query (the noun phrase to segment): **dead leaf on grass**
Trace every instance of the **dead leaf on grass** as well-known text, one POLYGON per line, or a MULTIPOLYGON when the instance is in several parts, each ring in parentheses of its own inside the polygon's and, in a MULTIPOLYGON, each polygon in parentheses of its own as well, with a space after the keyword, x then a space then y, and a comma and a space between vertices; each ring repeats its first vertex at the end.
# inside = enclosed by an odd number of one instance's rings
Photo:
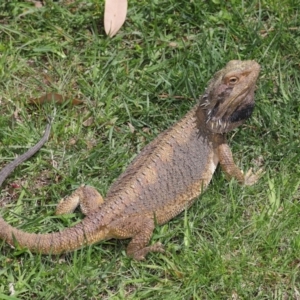
POLYGON ((92 117, 90 117, 82 123, 83 125, 83 126, 87 127, 92 125, 94 122, 94 118, 92 117))
POLYGON ((75 138, 71 138, 69 141, 69 145, 73 146, 74 145, 76 144, 77 140, 75 138))
POLYGON ((25 1, 33 3, 36 8, 42 8, 44 6, 43 1, 31 0, 27 0, 25 1))
POLYGON ((20 109, 18 108, 17 107, 13 113, 13 116, 14 120, 21 122, 21 119, 19 115, 20 109))
MULTIPOLYGON (((59 104, 63 104, 65 102, 69 100, 69 98, 57 93, 46 93, 46 94, 38 98, 30 98, 29 101, 30 104, 41 104, 49 102, 54 102, 59 104)), ((83 103, 84 102, 80 100, 75 98, 70 101, 70 103, 73 105, 78 105, 83 103)))
POLYGON ((128 123, 128 126, 131 133, 134 133, 135 131, 135 127, 130 123, 128 123))

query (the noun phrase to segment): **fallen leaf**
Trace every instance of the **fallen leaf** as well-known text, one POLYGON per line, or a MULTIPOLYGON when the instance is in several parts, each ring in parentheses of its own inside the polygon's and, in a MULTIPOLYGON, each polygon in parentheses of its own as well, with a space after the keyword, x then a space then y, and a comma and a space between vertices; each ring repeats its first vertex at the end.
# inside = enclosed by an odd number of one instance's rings
POLYGON ((169 45, 171 47, 177 47, 178 45, 178 43, 176 42, 170 42, 169 45))
POLYGON ((143 132, 148 133, 150 132, 150 128, 148 127, 144 127, 142 130, 143 132))
POLYGON ((49 74, 44 73, 42 74, 43 76, 43 80, 44 84, 50 86, 51 83, 53 83, 53 80, 49 74))
POLYGON ((44 6, 42 1, 31 0, 27 0, 27 2, 32 2, 36 8, 42 8, 44 6))
POLYGON ((194 98, 188 98, 184 96, 178 96, 174 95, 174 96, 167 94, 160 94, 159 97, 164 99, 167 98, 181 99, 194 100, 194 98))
POLYGON ((10 186, 14 189, 18 189, 22 187, 18 184, 16 183, 11 183, 10 186))
POLYGON ((87 127, 92 125, 94 121, 94 118, 92 117, 90 117, 82 123, 83 125, 83 126, 87 127))
POLYGON ((93 149, 96 144, 97 146, 97 140, 93 138, 91 138, 86 141, 87 149, 89 150, 93 149))
POLYGON ((14 283, 9 283, 9 288, 10 296, 16 295, 15 294, 14 283))
POLYGON ((69 141, 69 145, 71 145, 71 146, 76 144, 77 140, 75 138, 71 138, 69 141))
POLYGON ((52 159, 51 161, 52 165, 53 168, 57 169, 58 165, 58 162, 56 160, 52 159))
POLYGON ((111 37, 113 37, 119 30, 122 26, 125 21, 127 12, 127 4, 128 6, 127 0, 105 0, 104 24, 104 28, 107 35, 111 37))
POLYGON ((128 123, 128 126, 131 133, 134 133, 135 129, 133 125, 130 123, 128 123))
POLYGON ((14 120, 22 122, 21 121, 19 114, 20 110, 19 108, 15 108, 17 109, 13 112, 13 116, 14 120))
MULTIPOLYGON (((57 103, 62 104, 70 98, 65 97, 60 94, 56 93, 46 93, 46 94, 38 98, 30 98, 29 101, 30 104, 41 104, 49 102, 53 102, 57 103)), ((73 99, 69 102, 73 105, 78 105, 82 103, 82 101, 75 98, 76 99, 73 99)))

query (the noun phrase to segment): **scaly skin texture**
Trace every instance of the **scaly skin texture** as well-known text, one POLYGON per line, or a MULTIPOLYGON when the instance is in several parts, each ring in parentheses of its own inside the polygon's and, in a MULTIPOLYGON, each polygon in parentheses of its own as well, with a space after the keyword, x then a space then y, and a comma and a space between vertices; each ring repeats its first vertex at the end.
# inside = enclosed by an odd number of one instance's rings
POLYGON ((245 175, 234 163, 230 149, 226 142, 225 133, 237 127, 250 117, 254 106, 254 90, 260 67, 255 61, 235 61, 228 62, 225 68, 215 74, 199 103, 190 110, 183 118, 170 128, 159 135, 156 139, 146 146, 114 183, 109 190, 104 203, 101 196, 94 188, 86 186, 81 187, 68 197, 60 202, 57 209, 57 214, 71 212, 79 203, 86 216, 83 221, 73 227, 65 229, 61 232, 46 234, 27 233, 13 227, 0 218, 0 237, 13 246, 17 241, 18 246, 27 248, 31 251, 46 254, 55 254, 69 251, 107 239, 115 238, 119 239, 132 238, 127 248, 127 254, 137 260, 144 259, 149 251, 163 252, 163 246, 159 243, 148 246, 155 224, 164 224, 190 206, 208 185, 219 162, 226 175, 236 178, 241 184, 252 185, 257 179, 259 174, 252 174, 251 170, 245 175))

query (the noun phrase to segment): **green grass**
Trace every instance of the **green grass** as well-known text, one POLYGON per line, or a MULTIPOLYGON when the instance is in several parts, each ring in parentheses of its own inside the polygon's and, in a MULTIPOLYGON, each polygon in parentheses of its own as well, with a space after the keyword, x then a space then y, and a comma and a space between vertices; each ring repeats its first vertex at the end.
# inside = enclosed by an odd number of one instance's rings
POLYGON ((162 242, 167 250, 165 254, 151 253, 144 262, 133 261, 124 255, 128 241, 111 240, 61 256, 41 256, 17 249, 13 250, 1 241, 0 268, 0 299, 299 299, 300 295, 300 189, 300 143, 299 139, 300 121, 300 15, 299 4, 297 0, 233 1, 130 1, 127 21, 116 37, 110 39, 105 36, 102 23, 103 15, 103 2, 97 0, 75 1, 70 3, 46 1, 46 6, 37 10, 28 2, 12 0, 0 2, 0 168, 38 141, 46 125, 46 118, 56 108, 56 115, 49 141, 37 155, 18 168, 3 185, 1 194, 2 204, 1 215, 11 224, 31 232, 49 232, 70 226, 81 218, 80 213, 58 218, 53 215, 56 203, 82 183, 93 185, 104 195, 112 183, 138 151, 158 134, 184 115, 204 90, 209 79, 231 59, 256 59, 262 67, 256 95, 256 108, 251 120, 227 136, 236 161, 242 169, 263 167, 265 173, 254 187, 241 187, 234 181, 227 182, 223 173, 218 169, 207 191, 190 209, 167 224, 156 228, 151 242, 162 242), (79 99, 85 102, 80 106, 47 104, 40 106, 28 105, 28 99, 42 96, 48 92, 57 92, 71 99, 79 99), (15 295, 10 297, 12 288, 15 295))

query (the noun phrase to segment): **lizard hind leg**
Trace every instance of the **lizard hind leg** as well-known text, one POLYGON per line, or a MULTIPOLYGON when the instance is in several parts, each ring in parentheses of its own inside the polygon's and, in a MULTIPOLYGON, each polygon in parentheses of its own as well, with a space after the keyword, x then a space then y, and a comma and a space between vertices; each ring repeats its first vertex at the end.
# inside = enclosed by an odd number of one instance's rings
POLYGON ((164 251, 163 245, 159 242, 149 246, 147 246, 150 240, 155 226, 153 218, 148 216, 143 215, 135 216, 129 216, 115 221, 110 224, 108 228, 111 236, 115 238, 123 239, 132 237, 132 239, 128 245, 126 252, 128 256, 136 260, 144 260, 146 256, 149 252, 159 252, 163 253, 164 251))
POLYGON ((141 249, 134 249, 135 245, 135 238, 133 238, 131 242, 129 244, 127 248, 127 254, 128 256, 133 258, 136 260, 141 261, 139 260, 144 260, 146 256, 149 252, 157 252, 164 253, 165 251, 163 245, 159 242, 156 243, 152 245, 145 247, 141 249))
POLYGON ((55 214, 58 215, 72 213, 76 208, 79 204, 81 210, 84 215, 87 215, 99 208, 104 202, 103 198, 96 189, 90 186, 86 186, 82 185, 74 191, 71 195, 61 199, 57 206, 55 214))

